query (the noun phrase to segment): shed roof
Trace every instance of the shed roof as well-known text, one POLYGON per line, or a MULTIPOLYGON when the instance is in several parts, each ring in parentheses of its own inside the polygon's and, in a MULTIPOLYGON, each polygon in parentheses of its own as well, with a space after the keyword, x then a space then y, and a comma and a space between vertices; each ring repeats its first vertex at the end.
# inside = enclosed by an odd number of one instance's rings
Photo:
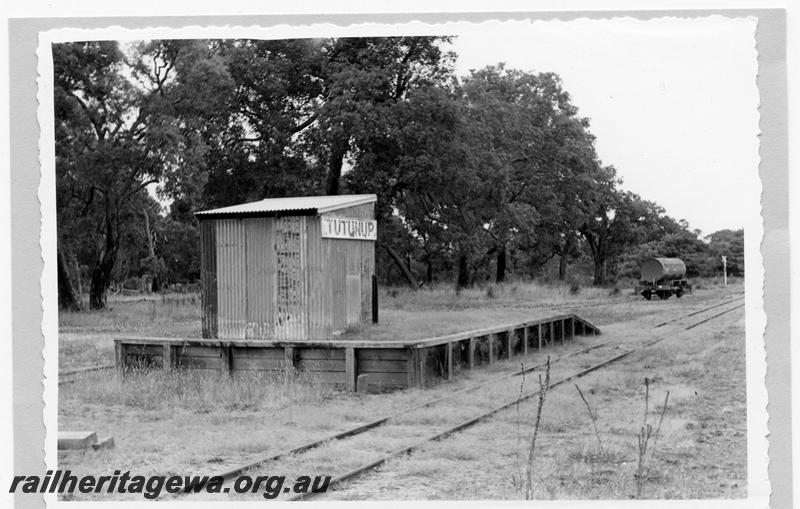
POLYGON ((312 215, 321 214, 349 207, 375 202, 377 198, 375 194, 360 194, 354 195, 307 196, 299 197, 271 198, 258 201, 198 212, 194 215, 203 218, 233 216, 231 217, 252 216, 293 215, 312 215))

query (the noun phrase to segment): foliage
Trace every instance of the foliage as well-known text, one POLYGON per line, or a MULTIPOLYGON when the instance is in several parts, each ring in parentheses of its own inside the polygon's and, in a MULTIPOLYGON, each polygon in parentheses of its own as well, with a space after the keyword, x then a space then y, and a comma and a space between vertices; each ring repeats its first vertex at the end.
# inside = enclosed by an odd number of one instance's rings
POLYGON ((653 257, 673 257, 680 258, 686 264, 688 277, 702 277, 715 276, 721 274, 723 268, 721 258, 722 254, 727 256, 727 263, 728 275, 739 276, 744 274, 743 253, 743 230, 723 230, 713 233, 701 240, 696 232, 690 232, 686 230, 681 230, 675 233, 669 233, 658 239, 633 247, 624 254, 621 259, 619 274, 622 277, 638 278, 640 265, 647 259, 653 257))
POLYGON ((106 293, 115 275, 115 268, 122 246, 133 244, 123 239, 131 233, 133 219, 149 198, 145 190, 149 185, 163 183, 166 192, 183 192, 203 165, 204 147, 196 132, 201 123, 193 122, 199 113, 219 106, 217 90, 226 86, 224 71, 199 41, 162 41, 140 44, 128 58, 116 42, 99 41, 58 44, 53 46, 55 91, 57 197, 60 248, 68 250, 82 249, 91 268, 90 306, 97 310, 106 307, 106 293))
POLYGON ((109 287, 132 278, 152 278, 154 285, 192 282, 199 277, 197 210, 274 197, 328 193, 374 193, 378 195, 377 271, 384 283, 454 281, 459 289, 490 278, 500 283, 508 276, 537 277, 556 259, 559 279, 580 279, 575 269, 591 263, 595 285, 634 272, 644 257, 656 255, 684 257, 692 275, 719 272, 719 255, 727 254, 730 274, 743 273, 742 231, 720 231, 701 241, 685 224, 669 217, 661 207, 621 188, 614 169, 598 160, 588 119, 581 117, 557 74, 516 70, 499 64, 456 77, 447 37, 379 37, 361 38, 275 40, 158 40, 126 45, 108 41, 54 44, 59 271, 59 298, 64 307, 76 309, 84 270, 89 280, 91 308, 103 308, 109 287))

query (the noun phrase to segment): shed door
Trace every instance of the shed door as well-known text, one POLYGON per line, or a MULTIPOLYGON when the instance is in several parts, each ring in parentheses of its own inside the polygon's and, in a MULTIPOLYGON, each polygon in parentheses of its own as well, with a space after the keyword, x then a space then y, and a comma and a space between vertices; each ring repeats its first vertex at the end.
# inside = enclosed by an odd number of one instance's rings
POLYGON ((355 324, 360 322, 361 307, 361 275, 346 275, 346 303, 345 307, 346 311, 346 322, 348 325, 355 324))

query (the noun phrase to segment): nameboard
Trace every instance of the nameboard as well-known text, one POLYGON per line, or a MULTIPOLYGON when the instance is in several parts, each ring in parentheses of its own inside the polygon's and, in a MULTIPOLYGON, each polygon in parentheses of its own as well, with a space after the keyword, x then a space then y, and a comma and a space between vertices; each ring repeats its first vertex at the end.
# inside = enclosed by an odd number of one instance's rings
POLYGON ((375 241, 377 238, 377 220, 321 216, 321 237, 326 238, 348 239, 359 240, 368 240, 375 241))

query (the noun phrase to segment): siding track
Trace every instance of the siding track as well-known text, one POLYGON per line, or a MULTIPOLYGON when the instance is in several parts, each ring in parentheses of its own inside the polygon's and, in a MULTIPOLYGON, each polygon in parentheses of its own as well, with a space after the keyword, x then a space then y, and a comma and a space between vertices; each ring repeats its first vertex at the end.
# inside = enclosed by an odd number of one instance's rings
MULTIPOLYGON (((544 367, 546 363, 541 363, 494 376, 443 395, 383 416, 366 423, 217 474, 229 480, 240 475, 258 475, 263 472, 287 472, 278 461, 283 460, 291 464, 300 462, 306 472, 313 471, 307 466, 314 458, 303 458, 318 448, 331 446, 339 442, 351 440, 375 445, 392 442, 392 426, 398 432, 406 433, 409 426, 402 423, 414 412, 439 405, 460 405, 456 396, 470 392, 476 392, 492 405, 475 415, 456 423, 428 424, 426 429, 422 430, 407 444, 384 452, 373 459, 351 466, 331 479, 328 490, 333 490, 338 486, 380 466, 392 459, 404 456, 431 442, 438 441, 485 420, 502 411, 538 395, 539 389, 520 393, 517 386, 509 393, 509 380, 544 367), (436 429, 431 433, 431 427, 436 429)), ((609 355, 600 361, 553 381, 549 387, 553 388, 601 369, 680 333, 707 323, 743 307, 743 295, 657 324, 651 329, 658 329, 673 323, 678 328, 667 331, 632 348, 624 344, 609 342, 603 342, 580 348, 550 360, 552 365, 594 350, 610 349, 609 355), (678 323, 717 310, 715 314, 694 320, 690 323, 678 323)), ((309 493, 284 498, 284 500, 302 500, 324 495, 309 493)))

